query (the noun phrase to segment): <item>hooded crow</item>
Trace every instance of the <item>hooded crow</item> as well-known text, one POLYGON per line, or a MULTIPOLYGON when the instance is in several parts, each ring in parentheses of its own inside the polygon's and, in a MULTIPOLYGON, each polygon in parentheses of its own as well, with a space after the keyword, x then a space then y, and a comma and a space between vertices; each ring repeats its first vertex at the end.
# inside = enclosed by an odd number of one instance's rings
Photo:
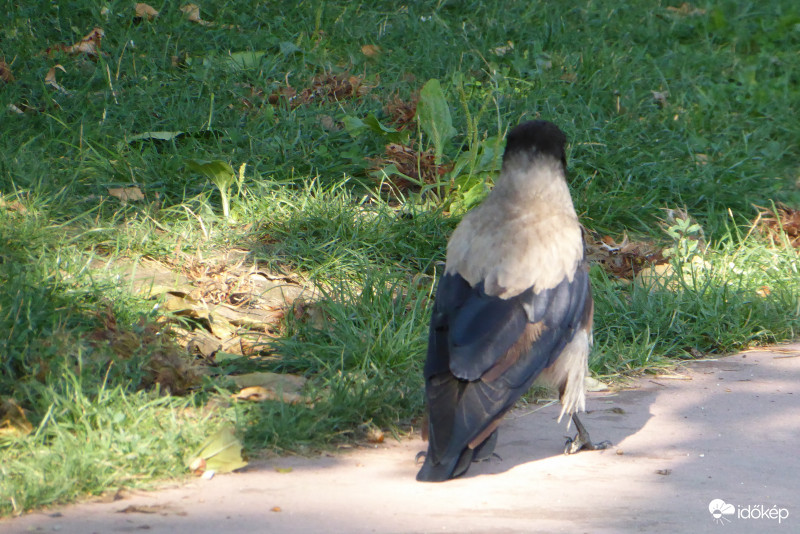
POLYGON ((425 373, 429 447, 417 481, 442 481, 465 474, 471 462, 488 458, 493 453, 499 422, 536 380, 557 387, 562 405, 561 416, 568 413, 578 429, 577 437, 568 441, 564 452, 571 453, 584 449, 605 448, 606 443, 594 445, 574 412, 585 410, 584 380, 587 373, 592 334, 593 306, 581 230, 566 181, 565 135, 555 124, 539 120, 521 124, 508 133, 501 172, 494 188, 482 204, 466 214, 448 242, 445 273, 439 282, 431 320, 425 373))

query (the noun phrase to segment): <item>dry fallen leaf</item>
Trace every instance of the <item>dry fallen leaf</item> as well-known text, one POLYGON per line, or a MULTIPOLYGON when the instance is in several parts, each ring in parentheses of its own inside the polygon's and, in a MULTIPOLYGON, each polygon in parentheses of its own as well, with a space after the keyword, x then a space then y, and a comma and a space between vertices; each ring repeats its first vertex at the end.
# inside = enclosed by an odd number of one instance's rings
POLYGON ((68 94, 69 92, 59 84, 56 81, 56 70, 58 69, 62 71, 62 72, 66 72, 65 68, 62 65, 58 64, 49 69, 46 75, 45 80, 46 84, 63 93, 68 94))
POLYGON ((276 105, 283 99, 287 100, 292 108, 315 100, 322 101, 336 102, 346 99, 356 99, 365 95, 375 86, 367 84, 362 76, 349 75, 348 73, 335 74, 326 73, 313 77, 311 86, 299 92, 291 86, 284 86, 279 88, 268 97, 268 103, 276 105))
POLYGON ((783 234, 791 247, 796 248, 800 248, 800 210, 795 209, 779 203, 774 209, 758 206, 754 206, 760 211, 753 225, 757 228, 769 239, 773 246, 782 246, 784 242, 782 236, 783 234))
POLYGON ((189 21, 194 22, 198 24, 208 26, 213 24, 213 23, 202 19, 200 15, 200 9, 198 5, 192 4, 186 4, 180 7, 180 9, 186 16, 189 21))
POLYGON ((412 146, 408 146, 396 143, 388 143, 385 148, 385 156, 365 159, 372 163, 371 169, 378 172, 377 176, 383 188, 388 188, 388 192, 393 194, 407 190, 418 191, 426 184, 433 184, 439 182, 444 175, 452 169, 452 163, 437 164, 433 147, 423 152, 417 151, 411 142, 412 146), (397 171, 412 179, 406 179, 397 174, 390 175, 387 180, 380 171, 384 170, 393 165, 397 171))
POLYGON ((66 49, 67 52, 71 54, 78 54, 83 53, 93 57, 99 56, 101 41, 105 34, 103 29, 96 27, 79 42, 66 49))
POLYGON ((385 107, 385 111, 390 118, 390 122, 396 129, 401 130, 408 128, 416 128, 416 111, 419 95, 415 94, 409 102, 405 101, 396 94, 394 94, 390 102, 385 107))
POLYGON ((232 397, 241 400, 247 400, 261 402, 269 400, 281 401, 289 404, 308 403, 312 402, 301 393, 307 379, 298 375, 282 374, 267 372, 255 372, 231 377, 236 385, 242 389, 232 397))
POLYGON ((662 105, 662 106, 666 104, 669 93, 668 91, 651 91, 652 94, 655 101, 662 105))
POLYGON ((23 215, 27 213, 27 208, 20 202, 16 200, 11 202, 7 202, 0 197, 0 208, 8 211, 15 212, 23 215))
POLYGON ((0 80, 6 83, 12 83, 15 79, 13 75, 9 66, 4 59, 0 59, 0 80))
POLYGON ((8 399, 4 400, 0 398, 0 439, 4 436, 24 436, 31 432, 33 427, 27 419, 23 410, 13 399, 8 399))
POLYGON ((655 243, 647 241, 636 242, 630 241, 626 234, 618 244, 611 236, 604 236, 599 240, 585 231, 586 255, 589 262, 600 264, 605 270, 618 278, 630 280, 641 271, 651 266, 659 265, 669 262, 662 254, 662 248, 655 243))
POLYGON ((685 2, 678 7, 671 6, 667 6, 666 9, 671 12, 678 15, 685 16, 701 15, 706 13, 705 9, 696 8, 687 2, 685 2))
POLYGON ((135 201, 140 201, 145 199, 144 195, 138 187, 134 186, 130 187, 108 188, 108 193, 112 196, 124 202, 135 201))
POLYGON ((361 52, 367 57, 375 57, 381 54, 381 50, 380 46, 368 44, 361 47, 361 52))
POLYGON ((144 19, 151 20, 158 16, 159 12, 151 6, 145 3, 136 3, 134 7, 135 11, 135 16, 144 19))

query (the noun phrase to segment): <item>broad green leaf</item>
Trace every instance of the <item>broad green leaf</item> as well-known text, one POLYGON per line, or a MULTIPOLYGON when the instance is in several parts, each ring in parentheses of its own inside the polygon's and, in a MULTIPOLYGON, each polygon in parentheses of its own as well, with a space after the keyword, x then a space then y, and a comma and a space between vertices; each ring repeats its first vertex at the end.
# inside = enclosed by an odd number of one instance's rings
POLYGON ((417 106, 417 115, 421 128, 433 142, 436 160, 438 164, 444 152, 444 148, 447 143, 457 132, 453 126, 449 106, 439 81, 431 78, 422 88, 417 106))
POLYGON ((343 119, 345 129, 353 138, 357 137, 367 130, 377 134, 387 142, 403 144, 407 142, 410 135, 410 131, 402 131, 382 124, 373 113, 369 113, 363 120, 357 117, 351 116, 345 116, 343 119))
POLYGON ((230 218, 230 196, 229 192, 230 188, 236 181, 236 174, 233 168, 226 162, 219 160, 208 161, 198 160, 187 160, 187 165, 190 169, 207 177, 216 185, 220 193, 223 207, 223 214, 226 219, 230 218))
POLYGON ((168 141, 175 140, 187 134, 183 131, 148 131, 125 138, 129 144, 137 141, 148 140, 168 141))
POLYGON ((235 181, 236 174, 231 165, 224 161, 220 160, 207 161, 201 160, 187 160, 187 165, 190 169, 207 177, 219 187, 230 187, 235 181))
POLYGON ((389 142, 403 144, 407 141, 410 135, 410 132, 406 130, 398 130, 394 128, 383 125, 373 113, 369 113, 363 122, 370 130, 382 136, 389 142))
POLYGON ((281 41, 278 45, 280 52, 285 56, 292 54, 298 53, 302 53, 302 49, 301 49, 293 43, 288 41, 281 41))
POLYGON ((343 118, 343 122, 345 130, 353 137, 358 137, 362 132, 368 128, 366 124, 362 120, 357 117, 347 115, 343 118))
POLYGON ((244 460, 241 453, 243 444, 235 437, 232 426, 227 425, 222 427, 205 441, 190 457, 186 465, 196 471, 214 471, 218 473, 227 473, 246 466, 248 462, 244 460))
POLYGON ((240 69, 251 69, 259 67, 262 60, 266 53, 263 51, 245 51, 241 52, 237 52, 231 53, 226 59, 240 69))

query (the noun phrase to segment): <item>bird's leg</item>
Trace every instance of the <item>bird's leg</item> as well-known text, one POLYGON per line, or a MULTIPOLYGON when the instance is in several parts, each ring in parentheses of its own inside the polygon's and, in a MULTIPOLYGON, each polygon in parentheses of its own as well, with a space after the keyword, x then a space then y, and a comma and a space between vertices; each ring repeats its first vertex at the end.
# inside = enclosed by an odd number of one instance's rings
POLYGON ((564 450, 565 454, 574 454, 582 450, 599 450, 607 448, 612 445, 610 441, 604 441, 597 443, 593 443, 591 440, 588 432, 578 418, 574 412, 571 416, 576 426, 578 433, 575 438, 568 438, 566 442, 564 450))

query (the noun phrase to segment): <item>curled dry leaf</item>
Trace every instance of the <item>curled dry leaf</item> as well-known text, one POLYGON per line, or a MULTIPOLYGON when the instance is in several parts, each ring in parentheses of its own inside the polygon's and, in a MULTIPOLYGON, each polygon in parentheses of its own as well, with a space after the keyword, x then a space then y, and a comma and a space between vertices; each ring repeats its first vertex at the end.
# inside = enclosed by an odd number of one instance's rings
POLYGON ((27 209, 20 201, 16 200, 9 202, 7 202, 0 197, 0 208, 11 212, 15 212, 23 215, 27 213, 27 209))
POLYGON ((100 53, 101 41, 105 34, 103 28, 95 27, 92 31, 85 36, 78 42, 70 46, 62 45, 55 47, 69 54, 75 55, 80 54, 85 54, 90 57, 96 58, 100 53))
POLYGON ((306 382, 305 378, 297 375, 281 374, 266 372, 257 372, 248 374, 231 377, 236 385, 243 389, 232 397, 241 400, 247 400, 259 402, 271 400, 279 401, 291 404, 304 403, 312 403, 309 399, 300 393, 306 382))
POLYGON ((701 15, 706 13, 705 9, 696 8, 687 2, 683 2, 679 7, 671 6, 667 6, 666 10, 671 12, 674 14, 682 16, 690 16, 701 15))
POLYGON ((390 123, 399 130, 403 130, 407 128, 415 128, 415 119, 417 111, 418 94, 413 97, 410 101, 405 101, 395 94, 385 108, 386 113, 390 118, 390 123))
POLYGON ((27 419, 23 409, 12 399, 4 399, 0 398, 0 439, 4 436, 23 436, 29 434, 33 428, 31 424, 27 419))
POLYGON ((375 57, 381 54, 381 48, 376 45, 369 44, 361 46, 361 53, 367 57, 375 57))
POLYGON ((433 147, 421 153, 412 146, 407 146, 395 143, 389 143, 385 149, 385 156, 376 158, 365 158, 372 164, 372 170, 377 171, 385 170, 392 165, 398 172, 412 179, 408 180, 397 174, 390 175, 388 178, 392 184, 386 184, 386 179, 379 171, 378 175, 384 188, 388 188, 390 193, 409 190, 418 191, 426 184, 434 184, 440 181, 443 176, 452 169, 452 163, 437 165, 433 147))
POLYGON ((56 82, 56 70, 58 69, 62 71, 62 72, 66 72, 65 68, 59 64, 50 68, 47 73, 45 79, 46 84, 52 87, 58 91, 65 94, 69 94, 69 92, 62 86, 56 82))
POLYGON ((311 82, 311 86, 299 92, 288 84, 279 88, 268 97, 269 104, 277 105, 283 99, 287 100, 292 108, 317 100, 322 101, 338 101, 348 99, 357 99, 368 93, 374 86, 366 83, 363 77, 344 73, 338 74, 326 73, 314 77, 311 82))
POLYGON ((634 278, 639 272, 649 267, 669 263, 663 255, 663 248, 654 243, 648 241, 634 242, 629 240, 626 234, 622 237, 622 241, 618 243, 610 236, 603 236, 600 240, 587 233, 585 235, 587 259, 591 262, 599 264, 608 272, 618 278, 630 280, 634 278))
POLYGON ((668 91, 651 91, 654 100, 662 106, 666 104, 669 93, 668 91))
POLYGON ((186 4, 180 7, 180 9, 186 16, 189 21, 194 22, 198 24, 208 26, 213 24, 213 23, 202 19, 200 15, 200 9, 198 5, 192 4, 186 4))
POLYGON ((145 3, 136 3, 134 7, 136 17, 144 19, 151 20, 158 16, 159 12, 151 6, 145 3))
POLYGON ((122 201, 123 203, 131 201, 140 201, 145 199, 144 195, 138 187, 133 186, 131 187, 108 188, 108 193, 112 196, 122 201))
POLYGON ((15 79, 12 73, 10 66, 6 62, 4 58, 0 60, 0 80, 6 83, 12 83, 15 79))
POLYGON ((759 206, 755 206, 759 211, 758 215, 753 224, 759 229, 761 233, 767 237, 774 246, 781 246, 785 243, 781 235, 785 235, 788 244, 794 248, 800 248, 800 210, 795 209, 783 204, 778 204, 774 210, 759 206))

